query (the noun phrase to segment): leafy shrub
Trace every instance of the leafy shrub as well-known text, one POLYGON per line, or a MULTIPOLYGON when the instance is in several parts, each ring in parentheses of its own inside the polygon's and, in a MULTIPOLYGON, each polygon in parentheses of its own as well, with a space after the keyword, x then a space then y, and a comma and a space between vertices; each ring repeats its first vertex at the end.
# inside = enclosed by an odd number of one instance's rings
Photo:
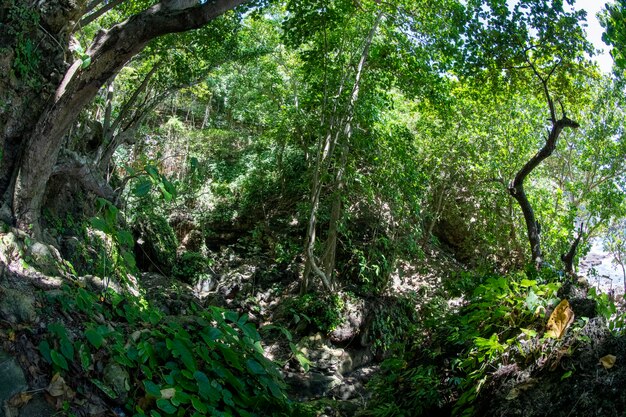
MULTIPOLYGON (((458 311, 450 310, 446 303, 436 297, 420 310, 420 319, 412 329, 418 343, 413 344, 401 357, 388 359, 383 364, 382 371, 370 384, 373 394, 372 406, 368 409, 366 415, 384 416, 399 415, 419 415, 433 408, 440 408, 451 398, 457 398, 452 415, 473 415, 475 402, 491 372, 507 360, 520 356, 520 361, 526 364, 533 354, 540 355, 540 332, 545 326, 546 310, 558 302, 556 295, 561 284, 550 282, 542 284, 520 272, 505 277, 492 275, 478 280, 483 282, 468 297, 467 304, 458 311), (519 340, 527 340, 523 347, 519 340)), ((466 287, 466 281, 462 280, 461 284, 466 287)))
POLYGON ((182 254, 172 269, 172 275, 176 278, 184 282, 192 284, 196 282, 199 277, 204 274, 208 265, 208 261, 201 253, 189 251, 182 254))
POLYGON ((402 352, 409 343, 415 340, 420 320, 417 309, 417 302, 415 294, 410 294, 403 296, 384 299, 382 303, 375 307, 372 315, 373 319, 371 324, 370 331, 373 349, 381 355, 391 350, 402 352))
POLYGON ((326 295, 314 294, 305 294, 286 301, 286 310, 292 313, 296 324, 303 320, 311 326, 313 332, 320 332, 324 334, 330 333, 342 323, 344 311, 344 302, 339 294, 326 295))
POLYGON ((264 357, 259 335, 254 325, 248 322, 246 316, 214 307, 196 312, 196 316, 165 320, 161 314, 141 300, 109 293, 103 304, 97 295, 80 288, 76 290, 67 288, 55 299, 63 310, 73 317, 79 315, 84 322, 84 329, 73 334, 60 323, 49 324, 47 333, 39 346, 42 355, 53 368, 63 374, 72 369, 72 376, 65 379, 78 391, 96 388, 116 401, 125 398, 103 378, 102 363, 113 364, 128 373, 126 409, 135 416, 201 416, 205 415, 242 416, 288 415, 290 406, 284 393, 284 384, 276 366, 264 357), (110 325, 101 325, 97 320, 103 316, 110 325), (77 377, 75 369, 81 369, 82 373, 77 377))
POLYGON ((376 401, 372 401, 372 406, 363 413, 364 416, 388 417, 412 415, 416 416, 423 415, 426 411, 442 405, 441 388, 441 377, 436 367, 431 365, 408 366, 407 362, 402 359, 391 358, 382 363, 380 375, 373 379, 369 387, 376 395, 376 401), (402 400, 398 401, 398 391, 403 394, 402 400))

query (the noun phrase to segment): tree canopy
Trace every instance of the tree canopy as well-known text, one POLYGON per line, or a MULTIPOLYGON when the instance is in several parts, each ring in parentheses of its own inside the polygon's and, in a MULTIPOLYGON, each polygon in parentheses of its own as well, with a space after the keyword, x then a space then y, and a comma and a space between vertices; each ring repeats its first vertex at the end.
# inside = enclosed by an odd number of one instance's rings
MULTIPOLYGON (((558 377, 565 387, 578 364, 563 359, 592 338, 602 315, 603 337, 619 345, 624 319, 612 285, 604 294, 581 283, 582 258, 601 247, 624 275, 624 236, 626 165, 624 70, 626 66, 625 1, 607 2, 599 16, 615 64, 611 75, 600 72, 585 30, 587 15, 573 0, 443 0, 438 2, 361 0, 100 0, 52 1, 1 0, 0 9, 0 179, 0 284, 6 271, 16 294, 32 281, 47 292, 51 318, 32 332, 43 367, 65 391, 61 397, 72 414, 102 392, 109 397, 94 402, 140 415, 318 415, 286 394, 311 367, 330 385, 323 372, 341 375, 342 364, 324 368, 327 357, 346 358, 338 349, 361 348, 349 361, 385 361, 369 386, 372 402, 361 404, 359 415, 502 415, 500 400, 517 401, 533 384, 504 393, 496 386, 509 372, 532 375, 563 368, 558 377), (122 385, 112 383, 111 368, 123 374, 122 385), (57 381, 80 369, 76 382, 57 381), (52 275, 66 285, 50 291, 52 275), (71 314, 78 315, 84 324, 72 323, 71 314), (488 405, 486 392, 499 399, 488 405)), ((7 344, 28 328, 13 326, 7 344)), ((6 309, 0 297, 0 319, 10 322, 6 309)), ((47 305, 30 299, 22 305, 47 305)))

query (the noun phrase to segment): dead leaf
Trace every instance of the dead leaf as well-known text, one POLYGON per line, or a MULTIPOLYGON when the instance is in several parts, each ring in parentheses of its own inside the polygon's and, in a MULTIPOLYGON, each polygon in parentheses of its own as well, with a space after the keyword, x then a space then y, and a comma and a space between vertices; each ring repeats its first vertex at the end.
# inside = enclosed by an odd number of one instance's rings
POLYGON ((49 394, 54 397, 62 396, 65 392, 67 386, 63 378, 57 372, 53 377, 47 389, 49 394))
POLYGON ((75 394, 71 388, 67 385, 62 377, 57 372, 53 377, 49 385, 46 390, 52 397, 63 397, 63 399, 72 399, 75 394))
POLYGON ((609 369, 613 367, 616 361, 616 356, 614 355, 608 354, 601 358, 600 357, 600 362, 605 369, 609 369))
POLYGON ((551 314, 549 320, 548 320, 546 336, 559 339, 562 338, 566 330, 573 321, 574 319, 574 313, 567 299, 563 299, 551 314))
POLYGON ((19 408, 28 403, 33 396, 33 395, 26 392, 22 392, 15 395, 8 400, 8 404, 9 406, 19 408))

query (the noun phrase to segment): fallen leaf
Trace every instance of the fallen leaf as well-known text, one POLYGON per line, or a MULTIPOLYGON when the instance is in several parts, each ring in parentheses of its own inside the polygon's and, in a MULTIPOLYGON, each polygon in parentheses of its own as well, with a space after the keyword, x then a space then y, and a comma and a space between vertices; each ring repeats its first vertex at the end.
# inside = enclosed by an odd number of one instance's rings
POLYGON ((58 372, 53 377, 49 385, 46 390, 52 397, 62 397, 65 399, 69 399, 73 398, 75 394, 69 386, 65 382, 58 372))
POLYGON ((605 356, 601 358, 600 357, 600 362, 605 369, 609 369, 613 367, 615 363, 616 359, 616 355, 614 355, 609 354, 605 356))
POLYGON ((551 314, 549 320, 548 320, 546 336, 559 339, 562 338, 566 330, 573 321, 574 319, 574 313, 567 299, 563 299, 551 314))
POLYGON ((34 395, 24 392, 22 392, 15 395, 8 400, 8 404, 9 406, 18 408, 28 403, 33 396, 34 395))

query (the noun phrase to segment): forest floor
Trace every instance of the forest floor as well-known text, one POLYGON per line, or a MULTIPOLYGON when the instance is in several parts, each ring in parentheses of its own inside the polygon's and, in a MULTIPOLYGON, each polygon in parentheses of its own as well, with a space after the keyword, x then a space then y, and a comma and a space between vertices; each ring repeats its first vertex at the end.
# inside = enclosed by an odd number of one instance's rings
MULTIPOLYGON (((318 332, 307 317, 299 317, 288 301, 297 297, 297 279, 302 265, 296 263, 277 265, 261 254, 252 254, 240 247, 226 245, 215 258, 213 282, 201 282, 192 286, 149 271, 137 277, 131 292, 144 294, 147 301, 154 304, 166 315, 179 317, 187 315, 191 304, 203 306, 218 305, 247 314, 260 330, 266 356, 280 365, 292 400, 310 404, 315 416, 358 416, 372 399, 367 384, 378 371, 385 354, 380 352, 374 332, 375 316, 386 308, 396 309, 396 298, 411 294, 424 305, 437 296, 453 311, 458 311, 465 303, 463 297, 447 292, 450 280, 458 279, 464 268, 445 252, 433 249, 416 265, 402 261, 393 275, 389 291, 375 298, 363 299, 343 291, 343 320, 329 333, 318 332), (306 360, 299 360, 284 333, 276 331, 273 326, 288 328, 294 344, 306 360)), ((60 278, 54 271, 63 261, 53 247, 28 241, 27 237, 14 230, 6 230, 1 234, 0 324, 0 417, 45 417, 54 415, 123 416, 122 402, 111 401, 99 386, 83 382, 80 368, 72 368, 76 380, 67 382, 54 373, 41 354, 42 336, 51 323, 62 322, 70 336, 81 332, 82 316, 72 317, 50 300, 59 300, 63 284, 99 291, 105 286, 121 291, 120 283, 102 281, 99 277, 60 278)), ((569 298, 575 313, 589 317, 583 326, 571 333, 558 345, 545 342, 527 348, 533 352, 520 361, 519 355, 489 371, 489 377, 475 405, 476 415, 503 416, 619 416, 626 412, 626 398, 621 391, 626 384, 626 338, 613 336, 586 298, 586 290, 574 286, 561 296, 569 298), (600 360, 608 355, 614 355, 614 362, 605 367, 600 360)), ((114 390, 124 390, 125 378, 114 373, 107 378, 114 390)), ((450 404, 444 404, 435 412, 439 415, 450 415, 450 404)))

